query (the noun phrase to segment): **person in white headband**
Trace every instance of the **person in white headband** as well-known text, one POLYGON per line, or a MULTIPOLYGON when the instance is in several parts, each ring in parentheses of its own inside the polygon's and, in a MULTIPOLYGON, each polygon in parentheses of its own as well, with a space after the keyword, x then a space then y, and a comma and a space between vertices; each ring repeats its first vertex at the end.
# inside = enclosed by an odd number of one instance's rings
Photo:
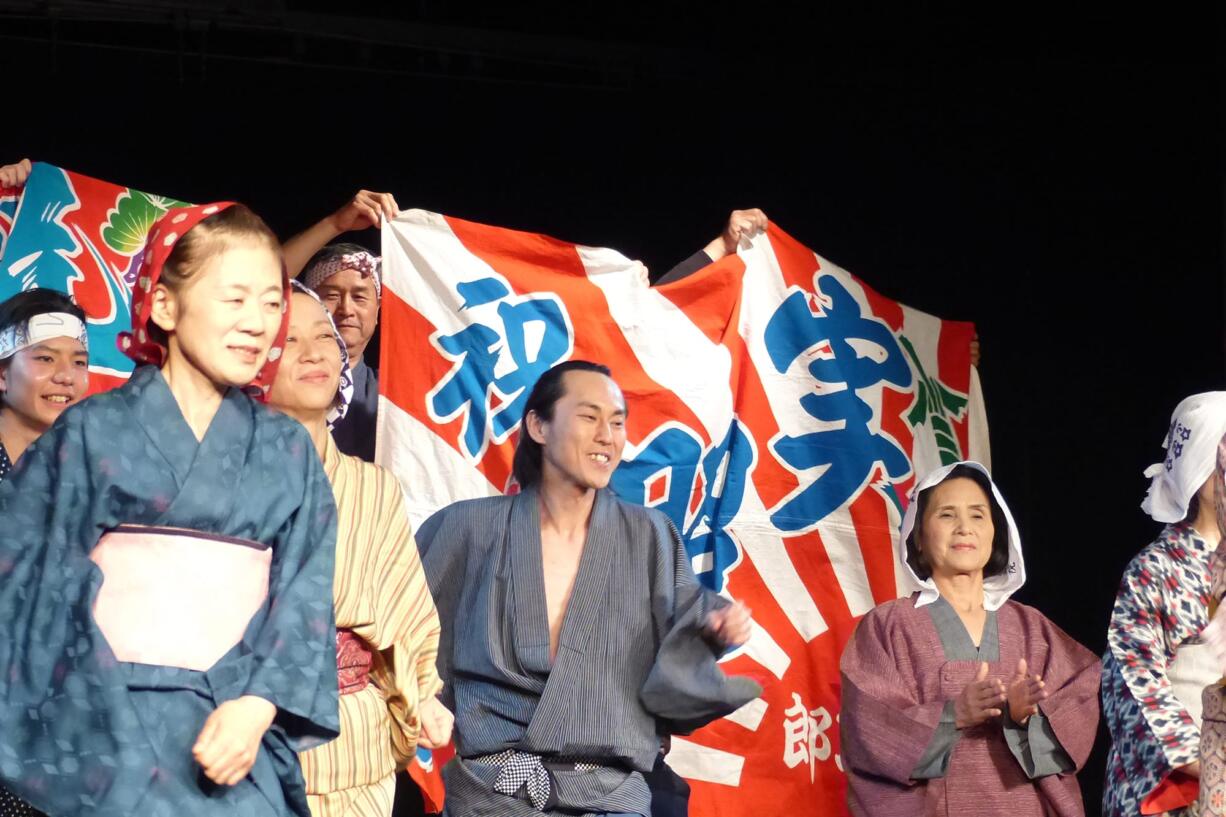
POLYGON ((88 346, 84 312, 63 293, 47 289, 33 289, 17 294, 0 304, 0 482, 4 479, 27 448, 70 406, 85 397, 88 386, 88 346))
POLYGON ((1143 472, 1152 481, 1141 508, 1164 527, 1156 540, 1134 557, 1123 574, 1107 632, 1108 647, 1103 659, 1102 711, 1112 737, 1108 758, 1102 812, 1107 817, 1159 814, 1187 817, 1194 813, 1200 774, 1199 754, 1203 688, 1221 677, 1212 652, 1199 636, 1209 621, 1210 559, 1221 538, 1216 519, 1214 473, 1218 443, 1226 432, 1226 392, 1210 392, 1189 396, 1176 407, 1163 442, 1163 460, 1143 472))
POLYGON ((841 757, 848 776, 848 806, 855 817, 917 817, 921 815, 972 814, 993 817, 1029 815, 1084 816, 1077 774, 1088 757, 1097 731, 1100 666, 1097 657, 1034 609, 1008 599, 1026 581, 1019 532, 1005 501, 984 467, 975 461, 949 464, 921 478, 911 493, 897 547, 901 589, 911 595, 876 606, 858 624, 842 655, 841 757))

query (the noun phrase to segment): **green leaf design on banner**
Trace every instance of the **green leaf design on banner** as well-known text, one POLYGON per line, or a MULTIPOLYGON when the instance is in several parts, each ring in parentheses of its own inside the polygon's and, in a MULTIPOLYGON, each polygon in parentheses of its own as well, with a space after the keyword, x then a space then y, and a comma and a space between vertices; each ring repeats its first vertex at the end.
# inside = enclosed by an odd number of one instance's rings
POLYGON ((914 347, 906 337, 900 335, 900 341, 909 356, 917 374, 916 401, 906 417, 912 428, 927 424, 932 428, 942 465, 947 465, 964 459, 950 420, 959 420, 965 413, 969 399, 949 389, 937 379, 927 374, 922 365, 914 347))
POLYGON ((107 246, 118 252, 133 256, 144 245, 148 232, 156 221, 170 209, 184 205, 184 203, 165 197, 147 194, 136 190, 128 190, 117 199, 115 208, 110 212, 108 222, 102 229, 102 237, 107 246))

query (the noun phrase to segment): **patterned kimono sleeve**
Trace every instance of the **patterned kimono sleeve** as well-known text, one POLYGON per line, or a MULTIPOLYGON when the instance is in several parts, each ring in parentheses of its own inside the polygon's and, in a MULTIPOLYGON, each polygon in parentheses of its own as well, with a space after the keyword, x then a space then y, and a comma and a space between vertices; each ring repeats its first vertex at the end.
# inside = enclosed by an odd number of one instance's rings
POLYGON ((392 719, 392 749, 398 765, 404 765, 415 755, 420 725, 420 703, 437 694, 442 686, 435 663, 438 650, 439 620, 412 534, 399 484, 389 472, 380 470, 382 499, 379 510, 381 517, 377 530, 379 554, 376 565, 375 612, 374 631, 361 633, 381 654, 384 666, 390 669, 390 678, 379 680, 387 685, 388 706, 392 719))
MULTIPOLYGON (((1200 729, 1175 694, 1166 672, 1174 651, 1169 641, 1167 621, 1180 614, 1162 592, 1170 574, 1160 552, 1148 549, 1134 559, 1124 574, 1108 629, 1108 649, 1123 686, 1104 684, 1104 697, 1112 685, 1115 695, 1131 695, 1157 750, 1147 762, 1148 773, 1161 780, 1173 770, 1198 760, 1200 729), (1163 763, 1164 769, 1152 768, 1155 762, 1163 763)), ((1129 707, 1111 706, 1116 709, 1129 707)))
POLYGON ((335 620, 332 599, 336 535, 336 509, 333 492, 304 427, 295 427, 304 440, 291 447, 299 453, 287 466, 289 473, 303 473, 304 486, 301 504, 275 537, 269 584, 269 611, 253 641, 254 666, 244 692, 270 700, 279 710, 275 721, 295 752, 302 752, 335 738, 340 731, 335 648, 335 620))
MULTIPOLYGON (((106 511, 105 470, 91 454, 82 405, 70 408, 23 456, 9 478, 0 487, 0 659, 0 785, 42 810, 52 814, 109 816, 131 813, 155 762, 113 655, 92 620, 91 603, 102 576, 87 556, 99 535, 106 511)), ((102 429, 113 438, 114 428, 102 429)))

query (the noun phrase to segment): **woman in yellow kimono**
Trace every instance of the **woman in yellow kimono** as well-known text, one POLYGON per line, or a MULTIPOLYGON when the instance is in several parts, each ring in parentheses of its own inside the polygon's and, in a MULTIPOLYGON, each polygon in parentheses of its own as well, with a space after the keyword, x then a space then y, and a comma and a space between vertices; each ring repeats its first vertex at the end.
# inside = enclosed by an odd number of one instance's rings
POLYGON ((448 743, 452 717, 436 697, 442 686, 435 665, 440 626, 405 512, 399 483, 390 472, 338 451, 328 428, 343 415, 352 394, 345 348, 327 311, 312 292, 297 285, 292 298, 289 328, 279 370, 270 393, 270 405, 302 422, 312 436, 333 489, 339 515, 334 588, 341 729, 339 739, 300 755, 312 817, 391 815, 395 790, 395 772, 414 756, 418 743, 434 749, 448 743))

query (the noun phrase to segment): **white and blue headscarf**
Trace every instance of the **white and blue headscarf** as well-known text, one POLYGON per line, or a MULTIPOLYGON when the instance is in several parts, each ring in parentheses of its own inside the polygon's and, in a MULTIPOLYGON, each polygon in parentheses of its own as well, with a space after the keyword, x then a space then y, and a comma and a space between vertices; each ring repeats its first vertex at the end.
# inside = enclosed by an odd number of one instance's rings
POLYGON ((336 326, 332 315, 326 308, 317 294, 311 288, 294 279, 290 284, 294 291, 304 293, 314 299, 321 307, 326 315, 336 341, 340 350, 341 362, 341 370, 338 388, 338 397, 326 418, 328 427, 330 431, 346 414, 354 395, 354 381, 349 366, 349 357, 346 346, 336 326))
POLYGON ((1173 414, 1163 446, 1166 453, 1163 461, 1147 468, 1143 474, 1151 479, 1151 485, 1140 507, 1157 522, 1170 523, 1182 521, 1187 515, 1191 500, 1214 472, 1218 446, 1226 432, 1226 390, 1193 395, 1180 402, 1173 414))

